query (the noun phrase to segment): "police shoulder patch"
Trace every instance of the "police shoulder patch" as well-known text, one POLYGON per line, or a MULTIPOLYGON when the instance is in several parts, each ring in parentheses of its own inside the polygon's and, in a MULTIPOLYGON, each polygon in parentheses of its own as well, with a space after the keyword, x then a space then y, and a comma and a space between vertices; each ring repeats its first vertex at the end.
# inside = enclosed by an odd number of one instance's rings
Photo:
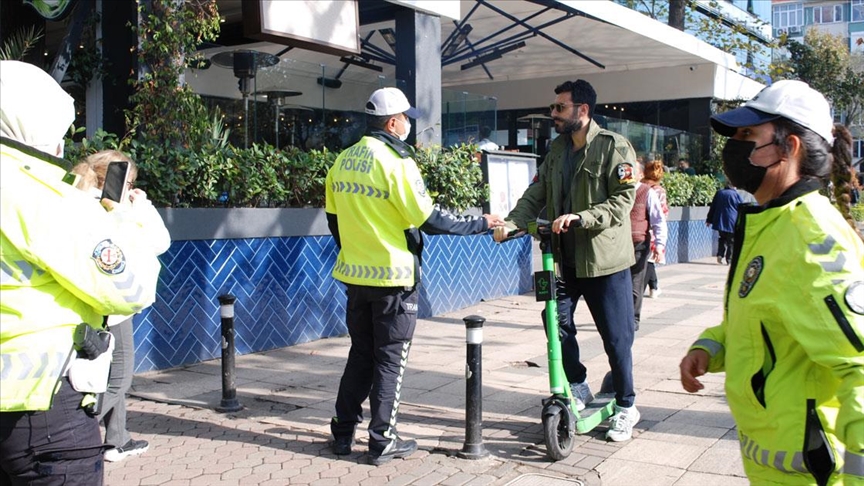
POLYGON ((844 300, 850 309, 857 314, 864 315, 864 281, 857 281, 850 284, 845 293, 844 300))
POLYGON ((422 197, 424 197, 427 195, 426 190, 425 184, 421 177, 415 180, 414 184, 416 193, 422 197))
POLYGON ((636 182, 635 179, 633 165, 625 162, 618 165, 617 168, 617 174, 619 183, 624 184, 632 184, 636 182))
POLYGON ((762 256, 758 256, 752 259, 745 270, 738 292, 739 297, 744 298, 749 294, 755 285, 764 267, 764 260, 762 256))
POLYGON ((99 270, 108 275, 116 275, 121 273, 125 270, 126 262, 124 253, 120 248, 109 239, 105 239, 98 243, 94 249, 91 256, 99 270))

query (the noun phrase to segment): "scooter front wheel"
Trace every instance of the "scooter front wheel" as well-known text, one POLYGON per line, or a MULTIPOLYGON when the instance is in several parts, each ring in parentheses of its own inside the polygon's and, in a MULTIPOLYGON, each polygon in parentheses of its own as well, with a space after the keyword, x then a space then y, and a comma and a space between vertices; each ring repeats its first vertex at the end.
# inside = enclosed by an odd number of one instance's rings
POLYGON ((568 430, 568 417, 565 415, 567 411, 559 408, 557 413, 544 414, 543 419, 544 437, 547 454, 553 461, 558 461, 564 459, 569 456, 574 446, 574 442, 572 432, 568 430))

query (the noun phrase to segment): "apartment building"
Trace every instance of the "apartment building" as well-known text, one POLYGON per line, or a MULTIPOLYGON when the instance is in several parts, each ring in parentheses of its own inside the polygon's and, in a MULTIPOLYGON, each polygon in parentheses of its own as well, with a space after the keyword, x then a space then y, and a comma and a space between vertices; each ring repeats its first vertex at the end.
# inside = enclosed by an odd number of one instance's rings
MULTIPOLYGON (((848 43, 850 52, 864 56, 864 0, 772 0, 772 29, 775 37, 785 34, 794 40, 802 42, 806 31, 811 28, 817 28, 821 31, 844 38, 848 43)), ((858 120, 852 120, 848 123, 855 139, 853 146, 853 156, 857 159, 864 159, 864 121, 860 115, 858 120)), ((846 123, 845 113, 835 113, 835 121, 846 123)), ((774 55, 784 55, 784 53, 778 53, 774 55)))

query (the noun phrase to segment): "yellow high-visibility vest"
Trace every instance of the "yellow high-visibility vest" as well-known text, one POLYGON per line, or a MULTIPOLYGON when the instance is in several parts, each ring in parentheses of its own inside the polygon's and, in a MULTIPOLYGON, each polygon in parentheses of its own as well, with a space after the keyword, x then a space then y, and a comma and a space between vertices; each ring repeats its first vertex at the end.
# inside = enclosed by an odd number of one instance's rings
POLYGON ((415 285, 414 255, 409 251, 406 238, 406 230, 417 228, 424 223, 433 212, 434 204, 425 189, 425 184, 414 160, 409 157, 403 158, 383 141, 366 135, 358 143, 342 152, 328 173, 326 180, 326 212, 337 215, 342 247, 332 274, 334 278, 343 282, 358 285, 385 287, 410 286, 415 285))
POLYGON ((0 411, 36 411, 49 409, 68 360, 73 356, 73 331, 81 321, 100 329, 104 315, 136 313, 154 301, 159 263, 147 238, 105 211, 95 199, 63 181, 65 171, 47 161, 50 157, 3 138, 0 150, 0 294, 0 411))

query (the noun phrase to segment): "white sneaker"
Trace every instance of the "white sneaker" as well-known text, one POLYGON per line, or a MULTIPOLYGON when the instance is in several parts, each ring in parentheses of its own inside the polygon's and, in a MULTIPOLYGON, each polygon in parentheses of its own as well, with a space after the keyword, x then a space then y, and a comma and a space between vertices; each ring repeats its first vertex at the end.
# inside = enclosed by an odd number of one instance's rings
POLYGON ((654 290, 649 287, 646 290, 643 295, 644 297, 653 298, 654 290))
POLYGON ((717 256, 717 263, 720 264, 724 264, 723 257, 721 256, 717 256))
POLYGON ((658 286, 658 288, 653 290, 652 293, 651 298, 659 298, 662 292, 662 291, 658 286))
POLYGON ((587 405, 593 401, 594 397, 586 381, 581 383, 574 383, 570 384, 571 393, 575 402, 576 410, 581 411, 585 409, 587 405))
POLYGON ((614 413, 610 419, 610 425, 606 435, 607 439, 617 442, 631 440, 633 428, 639 421, 641 416, 636 407, 632 406, 628 408, 620 407, 616 403, 614 406, 614 413))
POLYGON ((149 445, 147 441, 130 439, 127 443, 120 447, 107 450, 103 454, 105 461, 112 462, 118 462, 130 456, 139 455, 144 453, 149 449, 149 445))

